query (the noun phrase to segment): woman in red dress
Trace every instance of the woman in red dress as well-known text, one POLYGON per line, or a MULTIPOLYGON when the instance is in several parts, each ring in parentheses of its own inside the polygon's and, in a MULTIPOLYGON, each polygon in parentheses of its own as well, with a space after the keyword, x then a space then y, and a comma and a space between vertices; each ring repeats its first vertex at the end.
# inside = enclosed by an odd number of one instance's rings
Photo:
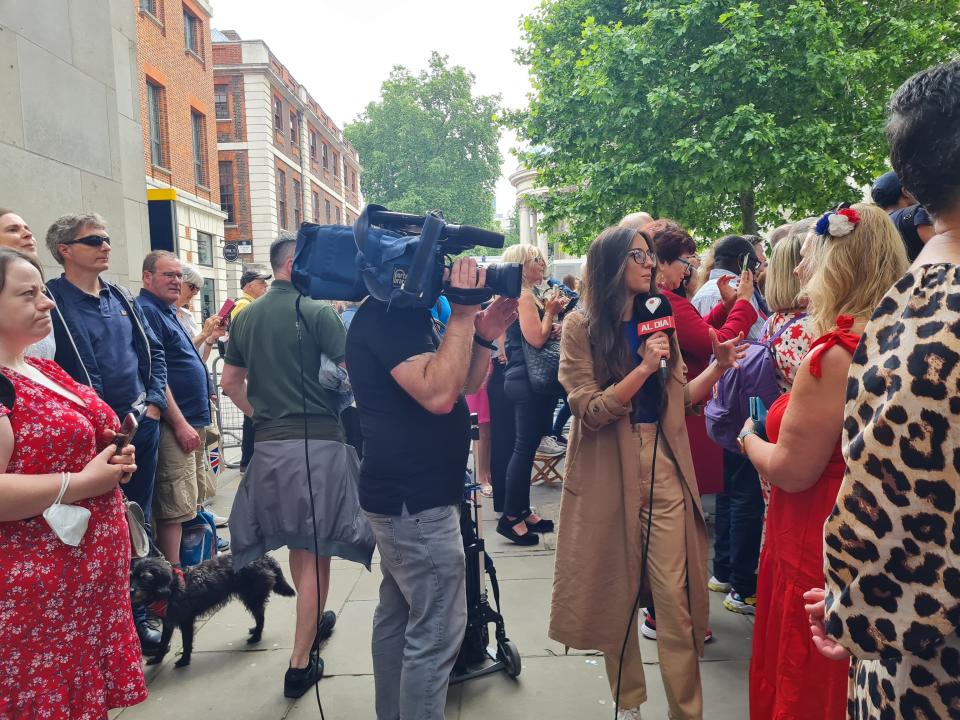
POLYGON ((111 409, 88 387, 76 383, 53 361, 24 357, 24 349, 49 333, 52 302, 44 294, 40 270, 33 260, 13 250, 0 247, 0 364, 16 395, 0 407, 0 720, 104 720, 110 708, 130 706, 144 700, 147 694, 129 599, 130 539, 119 487, 134 469, 132 445, 115 458, 112 440, 119 421, 111 409), (41 515, 56 500, 67 472, 71 475, 62 501, 91 511, 86 531, 76 548, 63 542, 41 515))
POLYGON ((887 291, 906 269, 906 254, 898 233, 883 211, 873 206, 858 205, 825 215, 804 244, 799 272, 804 275, 808 264, 813 268, 807 288, 813 329, 826 333, 815 342, 800 366, 790 394, 781 396, 768 411, 766 426, 769 443, 749 420, 740 436, 741 447, 757 469, 773 485, 766 522, 766 537, 760 561, 750 675, 750 720, 842 720, 846 714, 848 662, 831 661, 820 654, 812 642, 803 594, 823 582, 823 523, 833 510, 845 470, 840 444, 848 371, 863 327, 887 291))

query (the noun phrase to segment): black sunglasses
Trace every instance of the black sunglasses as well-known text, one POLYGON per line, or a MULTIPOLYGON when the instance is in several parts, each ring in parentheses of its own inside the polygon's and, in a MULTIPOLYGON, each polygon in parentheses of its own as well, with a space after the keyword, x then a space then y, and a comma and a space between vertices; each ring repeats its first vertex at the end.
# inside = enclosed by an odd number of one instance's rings
POLYGON ((91 235, 60 243, 66 245, 82 244, 91 247, 98 248, 104 243, 110 244, 111 240, 109 236, 91 235))

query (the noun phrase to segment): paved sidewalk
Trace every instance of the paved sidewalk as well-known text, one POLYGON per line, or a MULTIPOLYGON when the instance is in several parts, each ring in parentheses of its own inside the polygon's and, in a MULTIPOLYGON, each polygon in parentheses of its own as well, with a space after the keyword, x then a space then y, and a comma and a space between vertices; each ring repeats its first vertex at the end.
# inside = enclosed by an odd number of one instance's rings
MULTIPOLYGON (((484 534, 500 580, 507 635, 517 644, 523 660, 522 673, 515 681, 502 672, 450 688, 446 720, 527 720, 531 718, 610 720, 613 710, 601 656, 574 650, 565 655, 563 647, 546 637, 553 572, 555 537, 547 534, 540 546, 532 550, 512 545, 496 535, 491 501, 485 501, 484 534)), ((155 720, 175 718, 206 718, 212 720, 305 720, 320 717, 314 692, 292 703, 282 697, 282 681, 292 647, 295 599, 271 596, 262 642, 254 647, 245 644, 252 618, 237 601, 198 625, 192 663, 188 668, 173 668, 179 652, 179 632, 175 633, 173 650, 160 666, 146 668, 151 697, 139 706, 111 713, 110 717, 125 720, 155 720)), ((370 655, 371 626, 380 576, 378 564, 370 573, 356 564, 334 559, 328 608, 339 613, 335 632, 322 651, 327 673, 319 685, 326 720, 365 720, 374 718, 372 663, 370 655)), ((752 622, 722 609, 721 596, 711 592, 711 624, 717 639, 708 645, 702 664, 706 720, 743 720, 747 717, 747 680, 752 622)), ((656 644, 641 637, 650 699, 642 708, 645 720, 666 718, 666 706, 656 660, 656 644)), ((533 487, 533 502, 545 517, 557 518, 561 491, 558 485, 533 487)), ((235 469, 226 474, 212 507, 218 514, 227 515, 240 478, 235 469)), ((289 579, 286 550, 275 553, 289 579)))

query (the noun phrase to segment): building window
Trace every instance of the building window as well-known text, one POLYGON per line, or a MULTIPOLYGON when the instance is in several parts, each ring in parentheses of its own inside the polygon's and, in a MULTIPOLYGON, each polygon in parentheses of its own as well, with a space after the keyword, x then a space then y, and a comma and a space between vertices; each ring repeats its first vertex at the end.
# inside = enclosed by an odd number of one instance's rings
POLYGON ((311 130, 309 133, 309 148, 310 158, 315 161, 317 158, 317 137, 316 132, 311 130))
POLYGON ((201 45, 203 35, 202 32, 202 21, 184 6, 183 10, 184 28, 184 40, 186 50, 191 52, 200 57, 202 48, 201 45))
POLYGON ((211 267, 213 266, 213 236, 207 232, 197 231, 198 255, 198 264, 211 267))
POLYGON ((322 145, 322 167, 327 170, 328 167, 328 146, 325 142, 322 145))
POLYGON ((233 183, 233 163, 228 161, 219 161, 220 194, 221 210, 227 215, 225 223, 229 225, 235 224, 234 184, 233 183))
POLYGON ((166 167, 162 129, 163 119, 164 91, 160 86, 148 81, 147 86, 147 93, 150 139, 151 161, 153 165, 161 168, 166 167))
POLYGON ((281 132, 283 131, 282 112, 283 107, 281 98, 274 97, 274 127, 276 131, 281 132))
POLYGON ((295 145, 299 145, 298 119, 295 111, 291 110, 290 113, 290 141, 295 145))
POLYGON ((157 10, 157 4, 158 0, 140 0, 139 4, 140 10, 144 11, 151 14, 155 17, 159 17, 157 10))
POLYGON ((231 118, 230 117, 228 87, 225 85, 215 85, 214 89, 215 93, 215 115, 218 120, 231 118))
POLYGON ((206 187, 209 181, 207 177, 206 146, 205 121, 205 116, 192 109, 191 114, 192 119, 193 151, 195 178, 195 184, 206 187))
POLYGON ((331 204, 329 200, 325 200, 325 220, 326 224, 331 224, 331 204))
POLYGON ((339 156, 335 151, 333 154, 333 173, 334 177, 339 177, 339 156))
POLYGON ((204 322, 215 313, 217 312, 216 293, 216 288, 215 281, 211 278, 204 278, 201 294, 201 317, 204 322))
POLYGON ((319 196, 317 192, 312 192, 312 212, 313 210, 312 218, 314 222, 319 222, 320 213, 319 196))
POLYGON ((356 171, 352 171, 351 178, 351 190, 356 193, 356 171))
POLYGON ((298 229, 301 223, 302 205, 302 199, 301 184, 299 180, 293 179, 292 184, 294 199, 294 228, 298 229))
POLYGON ((287 229, 287 213, 285 172, 277 168, 276 173, 276 188, 278 204, 278 221, 281 229, 287 229))
POLYGON ((341 224, 341 210, 339 206, 335 208, 336 212, 336 224, 341 224))

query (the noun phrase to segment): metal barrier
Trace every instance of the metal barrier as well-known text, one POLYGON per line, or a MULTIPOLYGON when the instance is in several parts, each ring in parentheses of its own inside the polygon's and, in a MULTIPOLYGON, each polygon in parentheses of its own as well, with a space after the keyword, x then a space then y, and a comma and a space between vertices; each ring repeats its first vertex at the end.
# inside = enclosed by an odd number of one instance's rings
POLYGON ((240 462, 228 462, 226 458, 226 450, 242 447, 242 430, 244 415, 236 405, 223 393, 220 383, 221 370, 224 362, 222 356, 218 356, 213 361, 212 370, 216 394, 215 406, 217 419, 217 425, 220 431, 224 451, 222 460, 226 468, 240 468, 240 462))

